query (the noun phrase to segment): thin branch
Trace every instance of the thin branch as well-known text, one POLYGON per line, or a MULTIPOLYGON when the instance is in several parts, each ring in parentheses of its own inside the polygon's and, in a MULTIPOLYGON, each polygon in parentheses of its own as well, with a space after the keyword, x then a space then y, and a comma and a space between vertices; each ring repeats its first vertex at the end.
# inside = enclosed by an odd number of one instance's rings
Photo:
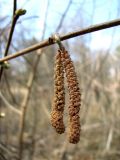
POLYGON ((14 0, 13 9, 13 17, 15 14, 16 9, 17 11, 17 0, 14 0))
MULTIPOLYGON (((93 25, 89 27, 79 31, 71 32, 65 35, 61 36, 60 37, 61 41, 62 41, 72 38, 83 35, 97 31, 113 27, 120 25, 120 19, 116 19, 118 20, 115 20, 103 23, 97 25, 93 25)), ((51 42, 49 37, 47 40, 42 41, 39 43, 35 45, 33 45, 25 49, 10 55, 5 57, 1 59, 0 58, 0 63, 11 59, 15 58, 19 56, 21 56, 28 53, 41 48, 49 46, 53 44, 54 44, 56 43, 51 40, 51 42)))
MULTIPOLYGON (((12 24, 11 27, 8 39, 5 51, 4 56, 7 56, 8 54, 9 49, 11 42, 13 34, 15 27, 17 21, 20 16, 25 14, 26 11, 21 9, 19 9, 13 16, 12 20, 12 24)), ((2 74, 4 69, 5 68, 1 67, 0 72, 0 80, 1 82, 2 74)))
POLYGON ((12 21, 12 23, 10 31, 8 40, 6 48, 4 55, 5 56, 7 56, 10 45, 12 38, 15 27, 17 21, 19 16, 17 15, 15 15, 12 21))
MULTIPOLYGON (((12 37, 16 23, 17 22, 18 16, 14 16, 14 18, 13 18, 11 27, 9 35, 8 40, 5 51, 4 56, 7 56, 10 45, 12 38, 12 37)), ((1 67, 0 74, 0 79, 1 81, 3 71, 3 67, 1 67)))

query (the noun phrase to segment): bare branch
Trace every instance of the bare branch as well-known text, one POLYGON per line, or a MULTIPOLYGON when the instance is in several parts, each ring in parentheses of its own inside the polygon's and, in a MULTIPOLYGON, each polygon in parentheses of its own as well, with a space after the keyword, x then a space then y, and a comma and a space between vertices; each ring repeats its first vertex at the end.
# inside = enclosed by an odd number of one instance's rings
MULTIPOLYGON (((21 9, 20 9, 18 10, 17 10, 13 16, 12 21, 12 23, 9 35, 6 47, 4 55, 5 56, 9 55, 8 54, 9 49, 11 42, 12 38, 16 23, 17 23, 17 21, 21 15, 24 15, 26 11, 21 9)), ((2 74, 4 69, 3 65, 0 70, 0 80, 1 82, 2 74)), ((15 5, 14 9, 16 7, 15 5)))
POLYGON ((16 9, 17 11, 17 0, 14 0, 13 9, 13 17, 15 14, 16 9))
MULTIPOLYGON (((61 41, 62 41, 72 38, 83 35, 97 31, 113 27, 120 25, 120 19, 115 20, 111 21, 96 25, 93 25, 89 27, 79 31, 71 32, 65 35, 61 36, 60 37, 61 41)), ((49 46, 55 43, 55 42, 48 40, 51 38, 47 38, 49 39, 42 41, 39 43, 35 45, 29 47, 25 49, 10 55, 5 57, 1 59, 0 58, 0 63, 11 59, 15 58, 19 56, 21 56, 28 53, 41 48, 49 46)))

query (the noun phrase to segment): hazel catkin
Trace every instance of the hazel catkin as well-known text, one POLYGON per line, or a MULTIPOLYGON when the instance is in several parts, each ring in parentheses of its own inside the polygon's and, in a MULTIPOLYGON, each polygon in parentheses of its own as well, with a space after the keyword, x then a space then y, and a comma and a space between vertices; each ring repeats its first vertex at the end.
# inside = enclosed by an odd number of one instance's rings
POLYGON ((65 132, 65 128, 63 120, 63 116, 65 104, 65 98, 64 79, 64 71, 66 75, 66 76, 69 94, 69 108, 68 106, 69 114, 69 134, 68 132, 69 138, 69 142, 74 144, 79 142, 80 138, 80 129, 81 131, 80 123, 80 119, 79 114, 81 103, 81 93, 80 91, 78 82, 77 77, 74 66, 69 54, 68 53, 65 49, 64 47, 59 50, 58 51, 56 55, 55 61, 54 80, 54 102, 52 106, 51 119, 51 123, 54 128, 55 128, 56 132, 60 134, 65 132))
POLYGON ((68 53, 64 48, 61 52, 62 57, 62 61, 64 66, 65 71, 67 80, 68 88, 70 100, 69 107, 68 106, 69 112, 69 142, 72 143, 78 143, 80 139, 80 121, 79 114, 81 102, 81 95, 80 90, 78 84, 77 77, 74 66, 69 54, 68 53))
POLYGON ((60 134, 64 133, 65 129, 65 128, 63 120, 63 114, 65 103, 65 99, 64 82, 64 72, 62 63, 61 58, 61 53, 58 49, 58 51, 55 58, 55 62, 54 79, 54 100, 52 108, 51 117, 51 122, 52 126, 56 129, 56 132, 60 134))

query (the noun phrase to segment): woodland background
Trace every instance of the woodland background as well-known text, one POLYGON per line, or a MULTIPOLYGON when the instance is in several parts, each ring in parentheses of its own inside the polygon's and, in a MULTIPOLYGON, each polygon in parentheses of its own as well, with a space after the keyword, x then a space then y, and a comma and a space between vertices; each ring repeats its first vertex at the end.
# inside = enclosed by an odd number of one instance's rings
MULTIPOLYGON (((57 49, 57 45, 38 50, 10 61, 10 69, 5 70, 0 86, 0 160, 10 160, 19 159, 19 155, 23 154, 21 159, 26 160, 120 160, 120 76, 120 26, 113 28, 74 38, 63 42, 66 48, 69 52, 74 62, 79 81, 82 94, 82 104, 80 113, 82 130, 81 135, 81 139, 79 143, 75 145, 67 143, 67 133, 60 135, 56 134, 50 123, 50 119, 51 106, 53 98, 53 87, 54 83, 53 79, 54 69, 54 59, 57 49), (99 41, 92 41, 94 37, 101 33, 99 41), (104 35, 108 35, 111 39, 104 40, 104 35), (21 126, 22 130, 22 139, 20 136, 21 126), (101 47, 101 43, 106 45, 101 47), (25 114, 23 119, 23 110, 25 114)), ((54 33, 57 32, 64 34, 77 29, 84 28, 93 24, 102 22, 101 19, 94 18, 97 13, 99 18, 105 14, 109 15, 104 18, 104 21, 120 18, 120 4, 119 0, 110 0, 107 8, 103 7, 108 1, 106 0, 99 1, 95 0, 73 0, 57 2, 48 0, 43 2, 42 0, 38 3, 45 3, 44 12, 41 17, 37 15, 38 9, 35 13, 35 7, 38 8, 37 1, 33 8, 28 7, 33 1, 24 1, 23 5, 19 6, 19 0, 18 3, 18 7, 27 8, 32 9, 27 11, 26 15, 20 18, 16 26, 13 36, 12 42, 10 47, 9 54, 13 53, 37 43, 54 33), (112 7, 117 3, 116 8, 112 7), (60 8, 60 4, 64 9, 60 8), (90 5, 91 10, 88 9, 90 5), (54 18, 58 16, 60 18, 54 18), (53 5, 58 2, 55 6, 53 5)), ((12 1, 6 2, 8 1, 0 0, 0 7, 1 12, 0 19, 0 57, 2 57, 5 49, 11 24, 12 6, 12 1), (8 11, 4 10, 6 6, 8 6, 8 11)), ((67 124, 67 112, 65 112, 65 120, 67 124)), ((43 9, 40 5, 40 13, 43 12, 43 9)), ((68 102, 68 94, 66 97, 66 102, 68 102)))

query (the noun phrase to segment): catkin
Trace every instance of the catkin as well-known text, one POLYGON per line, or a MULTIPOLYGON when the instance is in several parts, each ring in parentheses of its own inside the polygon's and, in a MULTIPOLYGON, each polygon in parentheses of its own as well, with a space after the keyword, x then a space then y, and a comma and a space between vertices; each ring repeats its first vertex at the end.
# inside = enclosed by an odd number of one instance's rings
POLYGON ((81 95, 80 90, 78 84, 77 77, 74 66, 69 54, 68 53, 64 48, 61 52, 62 58, 62 62, 63 62, 66 75, 68 86, 69 95, 70 99, 69 108, 68 106, 69 110, 69 141, 70 143, 74 143, 74 144, 79 142, 80 138, 80 122, 79 113, 81 102, 80 104, 81 100, 81 95))
POLYGON ((65 99, 64 82, 64 72, 62 63, 61 58, 61 53, 58 49, 58 51, 55 58, 55 62, 54 79, 54 100, 52 108, 51 117, 51 122, 52 126, 56 129, 56 132, 60 134, 64 133, 65 129, 65 127, 63 121, 63 114, 65 103, 65 99))

